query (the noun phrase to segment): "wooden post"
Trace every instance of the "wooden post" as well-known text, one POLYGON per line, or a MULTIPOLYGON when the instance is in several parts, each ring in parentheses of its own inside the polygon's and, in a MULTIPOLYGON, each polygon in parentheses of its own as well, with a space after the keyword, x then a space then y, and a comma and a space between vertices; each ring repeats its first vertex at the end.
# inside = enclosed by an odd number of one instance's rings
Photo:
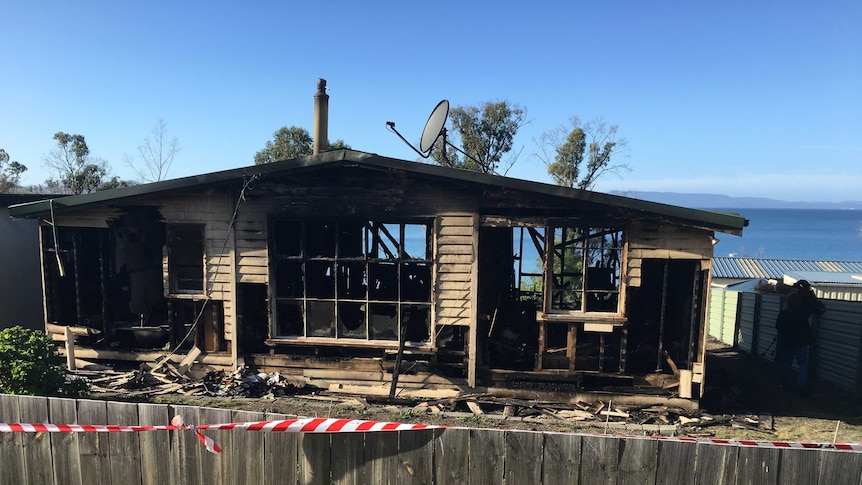
POLYGON ((545 342, 546 338, 546 321, 541 319, 538 323, 538 349, 536 365, 536 370, 543 370, 543 357, 545 352, 546 344, 545 342))
POLYGON ((679 372, 679 397, 684 399, 688 399, 692 398, 692 370, 681 369, 679 372))
POLYGON ((109 264, 106 260, 107 256, 107 231, 101 231, 98 233, 99 249, 99 262, 100 282, 101 302, 102 330, 103 334, 108 334, 112 329, 110 319, 108 315, 109 311, 108 303, 109 299, 108 290, 109 284, 108 280, 109 264))
POLYGON ((66 358, 67 370, 76 370, 75 355, 75 348, 74 344, 75 336, 71 331, 70 326, 65 326, 64 331, 65 342, 66 358))
POLYGON ((406 338, 407 328, 406 326, 402 326, 400 334, 399 346, 393 371, 393 375, 389 395, 389 399, 394 399, 396 394, 398 377, 399 377, 400 370, 406 338))
POLYGON ((703 330, 700 311, 701 308, 699 296, 703 294, 701 291, 701 272, 696 268, 694 272, 693 285, 691 299, 691 319, 689 329, 689 346, 687 356, 687 361, 686 365, 688 369, 693 369, 693 363, 696 359, 695 352, 698 346, 700 340, 701 332, 696 330, 703 330))
POLYGON ((479 239, 480 223, 478 214, 472 214, 472 233, 471 237, 472 241, 472 255, 470 281, 471 286, 470 291, 470 324, 468 333, 467 380, 468 387, 475 388, 477 384, 477 368, 481 360, 478 337, 479 331, 479 318, 478 314, 479 308, 478 301, 479 285, 478 280, 479 276, 478 272, 479 260, 479 239))
POLYGON ((626 369, 627 350, 628 328, 628 323, 627 321, 622 325, 621 332, 620 344, 619 367, 619 373, 624 373, 626 369))
POLYGON ((666 315, 668 278, 669 270, 669 261, 665 259, 664 263, 662 289, 661 309, 659 327, 659 336, 657 344, 658 354, 656 368, 656 373, 660 373, 662 371, 663 345, 664 331, 666 315))
POLYGON ((569 360, 569 371, 576 371, 577 343, 577 330, 580 323, 570 322, 569 325, 567 343, 567 352, 569 360))
POLYGON ((73 255, 75 295, 76 313, 76 325, 81 326, 83 325, 82 297, 81 293, 79 252, 80 238, 80 232, 73 232, 73 244, 72 255, 73 255))

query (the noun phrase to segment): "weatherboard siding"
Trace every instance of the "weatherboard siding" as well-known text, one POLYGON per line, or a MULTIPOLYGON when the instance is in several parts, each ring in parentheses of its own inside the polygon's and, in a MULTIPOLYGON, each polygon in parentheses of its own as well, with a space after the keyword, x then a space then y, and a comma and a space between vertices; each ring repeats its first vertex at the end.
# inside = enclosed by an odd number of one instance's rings
POLYGON ((663 224, 633 223, 630 229, 628 239, 628 249, 626 269, 626 280, 628 286, 637 287, 641 286, 641 276, 642 260, 647 259, 701 260, 701 269, 709 269, 713 251, 713 247, 711 239, 712 233, 705 230, 688 228, 663 224))
MULTIPOLYGON (((159 210, 166 224, 204 224, 205 287, 209 290, 209 297, 213 300, 221 301, 223 306, 224 338, 228 341, 234 341, 236 321, 234 281, 235 275, 233 262, 234 258, 234 239, 228 218, 233 210, 233 198, 227 194, 211 193, 178 195, 161 198, 159 210)), ((163 259, 163 274, 167 279, 167 254, 163 259)), ((169 287, 166 279, 165 288, 169 287)))
POLYGON ((434 300, 437 325, 451 325, 472 326, 474 310, 473 298, 475 285, 476 245, 475 217, 469 214, 447 214, 436 219, 435 233, 439 236, 436 239, 435 264, 435 283, 434 300))
POLYGON ((237 261, 237 283, 245 283, 269 284, 269 266, 267 208, 258 204, 243 204, 238 212, 235 227, 235 237, 237 261))

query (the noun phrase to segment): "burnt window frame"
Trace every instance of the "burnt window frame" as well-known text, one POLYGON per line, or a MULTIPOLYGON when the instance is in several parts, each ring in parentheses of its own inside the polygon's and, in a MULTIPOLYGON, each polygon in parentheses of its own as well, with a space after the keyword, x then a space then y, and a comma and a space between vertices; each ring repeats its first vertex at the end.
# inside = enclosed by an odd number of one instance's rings
POLYGON ((206 284, 206 253, 205 224, 185 223, 165 223, 165 241, 167 256, 167 267, 168 293, 171 295, 200 295, 205 294, 206 284), (183 264, 178 266, 177 258, 176 254, 179 252, 175 246, 179 231, 197 232, 200 236, 200 265, 183 264), (179 268, 199 268, 200 270, 200 288, 179 288, 179 268))
POLYGON ((626 231, 621 227, 613 225, 551 224, 545 229, 545 254, 544 307, 546 313, 553 314, 576 315, 595 314, 621 315, 626 231), (575 255, 580 256, 579 267, 564 267, 567 247, 575 247, 575 255), (597 284, 599 271, 594 271, 594 277, 590 276, 590 269, 603 270, 610 279, 611 286, 597 284), (563 302, 569 296, 575 296, 576 306, 567 308, 563 302), (607 303, 602 303, 602 298, 606 302, 608 297, 614 300, 613 308, 607 303), (561 259, 560 270, 554 266, 557 258, 561 259), (579 280, 581 285, 567 288, 567 284, 577 284, 579 280), (605 236, 609 236, 610 241, 607 245, 605 236), (558 229, 562 232, 558 241, 558 229))
POLYGON ((270 334, 275 341, 312 339, 329 339, 340 342, 375 343, 385 346, 397 344, 404 325, 409 326, 404 339, 416 346, 430 346, 433 323, 431 298, 433 273, 433 220, 334 220, 271 218, 270 223, 271 293, 273 301, 270 334), (409 243, 417 238, 408 235, 414 225, 424 231, 424 247, 409 243), (330 312, 332 316, 328 326, 323 321, 314 322, 311 318, 330 312), (422 326, 410 324, 414 317, 425 323, 427 330, 412 331, 422 326), (330 242, 320 234, 328 234, 334 241, 334 248, 330 252, 330 242), (425 254, 407 254, 412 247, 425 254), (345 318, 351 314, 350 327, 359 322, 354 328, 349 328, 345 318), (405 284, 408 279, 419 282, 412 285, 405 284), (280 316, 282 312, 290 312, 290 317, 280 316))

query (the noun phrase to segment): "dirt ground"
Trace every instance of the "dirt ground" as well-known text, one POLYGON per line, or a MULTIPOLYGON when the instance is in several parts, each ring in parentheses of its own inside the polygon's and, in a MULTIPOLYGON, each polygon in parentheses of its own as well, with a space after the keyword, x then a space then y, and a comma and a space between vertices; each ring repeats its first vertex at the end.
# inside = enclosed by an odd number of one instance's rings
POLYGON ((708 390, 701 402, 701 408, 714 413, 735 413, 768 414, 774 416, 774 430, 772 436, 762 433, 752 433, 734 429, 716 429, 716 436, 723 437, 753 439, 774 439, 786 441, 832 442, 837 437, 836 442, 862 442, 862 401, 857 397, 831 383, 820 381, 813 376, 808 394, 802 398, 795 390, 780 388, 780 370, 776 364, 738 352, 728 347, 710 349, 707 361, 708 390))
MULTIPOLYGON (((707 362, 707 389, 701 404, 701 411, 717 417, 750 415, 762 419, 773 417, 773 427, 767 430, 744 428, 727 424, 699 428, 667 427, 661 432, 668 434, 738 439, 820 442, 862 442, 862 404, 859 399, 831 384, 813 380, 809 394, 802 398, 794 391, 779 388, 779 369, 772 363, 740 353, 731 348, 717 347, 709 351, 707 362)), ((503 416, 503 407, 483 406, 485 414, 477 415, 470 411, 463 402, 447 403, 431 406, 414 403, 393 404, 371 399, 353 399, 323 395, 288 396, 268 399, 193 397, 167 395, 151 398, 151 402, 181 404, 277 413, 302 417, 325 417, 420 423, 450 426, 624 434, 644 434, 596 419, 578 420, 561 418, 531 407, 520 407, 515 416, 503 416)))

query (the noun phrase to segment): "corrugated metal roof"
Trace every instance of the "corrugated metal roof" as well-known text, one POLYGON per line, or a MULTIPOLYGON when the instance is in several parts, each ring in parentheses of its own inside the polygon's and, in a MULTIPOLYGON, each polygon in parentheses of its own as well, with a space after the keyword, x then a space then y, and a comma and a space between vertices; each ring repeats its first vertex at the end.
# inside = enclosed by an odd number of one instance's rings
POLYGON ((806 280, 812 285, 823 285, 828 286, 832 285, 841 286, 855 286, 862 287, 862 274, 857 273, 837 272, 815 271, 795 271, 786 273, 785 283, 790 282, 791 284, 801 280, 806 280))
POLYGON ((713 278, 748 279, 761 278, 780 279, 789 272, 823 272, 846 273, 862 273, 862 261, 835 261, 813 260, 781 259, 753 258, 727 257, 713 257, 713 278))
MULTIPOLYGON (((398 171, 488 190, 509 189, 558 198, 563 205, 572 201, 606 205, 633 216, 649 217, 682 225, 739 235, 749 221, 735 213, 693 209, 646 201, 625 197, 476 172, 390 158, 374 154, 345 149, 338 149, 312 156, 164 181, 67 197, 53 202, 53 209, 59 213, 69 209, 112 203, 152 194, 173 192, 199 188, 236 184, 246 177, 258 174, 280 175, 292 175, 308 171, 339 167, 357 167, 375 170, 398 171)), ((52 204, 48 200, 10 206, 10 214, 14 217, 34 217, 49 213, 52 204)))

